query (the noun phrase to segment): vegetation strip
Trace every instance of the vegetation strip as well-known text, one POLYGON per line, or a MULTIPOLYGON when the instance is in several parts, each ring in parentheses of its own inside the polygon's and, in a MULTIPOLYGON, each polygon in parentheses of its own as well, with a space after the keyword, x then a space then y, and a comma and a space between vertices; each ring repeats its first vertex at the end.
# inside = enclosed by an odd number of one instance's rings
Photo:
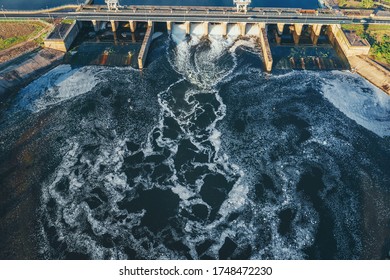
POLYGON ((342 25, 342 29, 355 31, 357 35, 363 38, 367 39, 371 46, 370 55, 373 59, 383 63, 390 64, 390 26, 382 25, 342 25))

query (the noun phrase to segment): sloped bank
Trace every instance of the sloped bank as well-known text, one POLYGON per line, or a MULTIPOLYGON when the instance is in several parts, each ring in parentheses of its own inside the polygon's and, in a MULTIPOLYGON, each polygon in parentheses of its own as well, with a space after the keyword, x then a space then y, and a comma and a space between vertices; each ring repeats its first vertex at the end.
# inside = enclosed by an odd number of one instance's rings
POLYGON ((35 52, 30 53, 14 59, 0 66, 0 104, 4 104, 7 99, 15 92, 32 81, 45 73, 49 70, 61 63, 65 53, 50 49, 42 49, 35 52))

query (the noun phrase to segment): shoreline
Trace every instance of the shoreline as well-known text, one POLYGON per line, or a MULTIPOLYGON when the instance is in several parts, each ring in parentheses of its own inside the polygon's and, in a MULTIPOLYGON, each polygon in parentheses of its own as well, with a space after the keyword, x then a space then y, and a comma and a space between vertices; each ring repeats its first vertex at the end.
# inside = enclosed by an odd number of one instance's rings
POLYGON ((352 72, 356 73, 375 86, 383 91, 388 95, 390 95, 390 71, 377 63, 373 60, 366 56, 361 55, 357 56, 352 56, 347 58, 351 66, 352 72))
POLYGON ((4 106, 7 102, 7 101, 14 93, 34 80, 40 77, 63 62, 64 53, 59 51, 47 49, 37 49, 10 60, 0 65, 0 108, 4 106))

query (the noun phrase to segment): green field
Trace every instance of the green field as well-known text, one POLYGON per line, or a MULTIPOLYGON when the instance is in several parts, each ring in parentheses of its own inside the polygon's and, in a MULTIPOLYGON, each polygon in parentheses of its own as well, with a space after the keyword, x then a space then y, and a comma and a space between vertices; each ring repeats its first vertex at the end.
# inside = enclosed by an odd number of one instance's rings
POLYGON ((1 21, 0 26, 1 24, 0 35, 0 51, 4 50, 16 45, 36 36, 40 32, 41 32, 44 27, 41 23, 35 22, 8 21, 1 21))
MULTIPOLYGON (((338 4, 339 4, 340 7, 343 7, 348 8, 346 7, 355 8, 372 8, 375 6, 380 6, 380 3, 376 1, 372 0, 359 0, 361 1, 353 0, 339 0, 338 4)), ((390 4, 390 0, 381 0, 386 4, 390 4)))

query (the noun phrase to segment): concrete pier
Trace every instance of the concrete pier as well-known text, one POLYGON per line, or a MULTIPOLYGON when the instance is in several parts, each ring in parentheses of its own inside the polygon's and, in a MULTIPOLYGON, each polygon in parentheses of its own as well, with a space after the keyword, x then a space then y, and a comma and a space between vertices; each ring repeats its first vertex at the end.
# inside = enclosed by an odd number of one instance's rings
POLYGON ((246 27, 247 23, 243 22, 245 23, 238 23, 238 24, 240 28, 240 34, 241 36, 245 36, 246 34, 246 27))
POLYGON ((284 26, 286 24, 282 23, 278 23, 277 25, 277 29, 278 35, 282 35, 283 34, 284 26))
POLYGON ((94 20, 92 20, 93 27, 95 32, 98 32, 100 29, 100 21, 94 20))
POLYGON ((270 46, 268 41, 267 32, 265 27, 261 27, 259 36, 262 52, 264 60, 264 67, 267 72, 271 72, 272 68, 273 60, 271 51, 270 46))
POLYGON ((172 30, 172 22, 171 21, 167 21, 167 28, 168 34, 171 34, 172 30))
POLYGON ((129 22, 130 31, 133 33, 136 31, 136 22, 132 20, 130 21, 129 22))
POLYGON ((299 44, 300 37, 302 32, 303 24, 294 24, 294 30, 293 34, 294 42, 295 44, 299 44))
POLYGON ((209 34, 209 22, 203 22, 203 24, 204 36, 208 36, 209 34))
POLYGON ((228 26, 227 22, 223 22, 221 23, 222 29, 222 36, 226 37, 228 32, 228 26))
POLYGON ((154 30, 154 23, 150 21, 149 20, 148 24, 144 39, 139 53, 138 60, 139 69, 142 70, 145 66, 145 64, 147 56, 151 41, 152 41, 152 37, 154 30))
POLYGON ((317 45, 317 42, 321 32, 322 26, 322 24, 316 24, 311 26, 311 34, 310 36, 312 41, 314 45, 317 45))
POLYGON ((303 24, 294 24, 294 28, 296 33, 300 36, 302 32, 303 24))
POLYGON ((119 23, 113 20, 110 20, 112 31, 113 32, 115 33, 117 29, 117 24, 119 23))
POLYGON ((186 35, 190 35, 191 31, 191 24, 188 20, 187 22, 185 22, 186 35))

